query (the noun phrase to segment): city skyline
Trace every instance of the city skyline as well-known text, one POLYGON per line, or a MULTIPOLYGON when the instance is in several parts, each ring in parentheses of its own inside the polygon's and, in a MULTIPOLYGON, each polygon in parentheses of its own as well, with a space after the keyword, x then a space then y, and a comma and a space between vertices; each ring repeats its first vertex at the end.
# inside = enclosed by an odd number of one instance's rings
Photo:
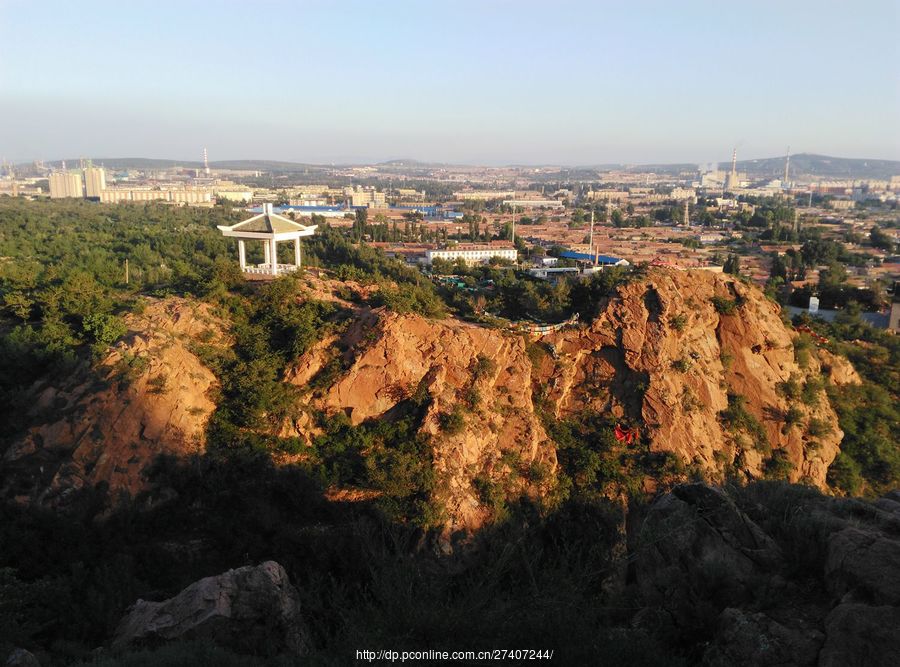
POLYGON ((532 3, 367 3, 262 2, 249 9, 235 3, 137 3, 114 9, 94 1, 74 5, 0 0, 0 99, 5 129, 0 135, 0 157, 13 161, 70 159, 75 156, 142 157, 198 162, 203 146, 209 147, 211 160, 266 159, 318 164, 375 163, 399 158, 447 164, 522 165, 569 165, 726 162, 734 145, 741 159, 774 157, 787 151, 873 159, 900 159, 898 84, 897 5, 887 2, 841 3, 757 3, 750 7, 725 7, 701 1, 679 8, 656 2, 595 5, 567 1, 548 8, 532 3))

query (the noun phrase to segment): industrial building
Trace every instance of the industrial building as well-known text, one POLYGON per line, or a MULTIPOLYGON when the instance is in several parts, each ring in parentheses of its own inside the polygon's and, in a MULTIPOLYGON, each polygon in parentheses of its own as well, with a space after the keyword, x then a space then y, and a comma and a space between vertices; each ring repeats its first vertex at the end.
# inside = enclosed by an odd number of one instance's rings
POLYGON ((53 172, 49 176, 50 197, 53 199, 64 198, 80 198, 84 197, 84 191, 82 175, 80 172, 64 172, 53 172))
POLYGON ((106 184, 105 169, 101 167, 97 167, 89 166, 84 169, 85 197, 99 199, 102 191, 106 189, 106 184))

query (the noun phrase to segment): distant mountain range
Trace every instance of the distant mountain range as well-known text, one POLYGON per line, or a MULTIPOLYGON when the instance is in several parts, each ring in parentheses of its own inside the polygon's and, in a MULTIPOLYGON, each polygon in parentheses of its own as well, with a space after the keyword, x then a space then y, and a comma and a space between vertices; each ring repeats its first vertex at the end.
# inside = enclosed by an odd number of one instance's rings
MULTIPOLYGON (((790 156, 791 177, 810 176, 840 179, 884 179, 900 174, 900 161, 892 160, 835 157, 815 154, 802 153, 790 156)), ((282 161, 245 159, 209 162, 212 169, 225 169, 258 171, 277 173, 308 173, 324 172, 334 167, 327 165, 282 161)), ((163 169, 177 167, 193 169, 203 168, 202 162, 141 158, 94 158, 93 163, 115 170, 130 169, 163 169)), ((697 163, 669 163, 665 164, 605 164, 573 168, 578 171, 587 170, 608 171, 612 170, 645 171, 674 174, 697 171, 697 163)), ((738 160, 737 170, 754 176, 778 178, 783 175, 785 160, 784 156, 750 160, 738 160)), ((437 167, 450 167, 445 163, 431 163, 408 159, 395 159, 371 165, 392 170, 412 169, 419 170, 437 167)), ((719 162, 719 169, 730 169, 730 161, 719 162)), ((71 167, 78 164, 78 159, 67 159, 66 163, 71 167)), ((49 164, 59 165, 58 161, 49 164)))

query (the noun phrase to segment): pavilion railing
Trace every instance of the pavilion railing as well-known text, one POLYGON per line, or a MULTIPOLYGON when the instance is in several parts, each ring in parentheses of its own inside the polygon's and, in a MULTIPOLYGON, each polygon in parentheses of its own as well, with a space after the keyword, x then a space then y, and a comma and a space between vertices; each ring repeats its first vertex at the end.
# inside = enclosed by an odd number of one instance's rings
MULTIPOLYGON (((260 264, 258 265, 248 265, 244 267, 243 272, 250 274, 263 274, 270 275, 272 271, 270 264, 260 264)), ((284 273, 293 272, 300 268, 292 264, 277 264, 277 273, 284 273)))

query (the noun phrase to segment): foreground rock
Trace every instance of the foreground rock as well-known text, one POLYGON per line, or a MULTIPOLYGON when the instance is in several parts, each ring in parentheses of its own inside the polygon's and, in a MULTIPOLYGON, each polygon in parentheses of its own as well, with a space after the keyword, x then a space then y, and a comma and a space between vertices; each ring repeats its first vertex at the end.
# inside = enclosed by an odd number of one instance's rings
POLYGON ((30 652, 25 649, 19 648, 15 648, 9 655, 5 663, 5 667, 41 667, 40 661, 30 652))
POLYGON ((141 646, 152 646, 175 640, 206 639, 237 652, 262 656, 285 654, 302 655, 309 651, 308 634, 301 618, 299 596, 281 565, 269 560, 256 567, 248 566, 196 581, 171 599, 161 602, 138 601, 120 622, 111 646, 117 650, 141 646))
POLYGON ((819 667, 894 667, 900 663, 900 608, 893 606, 870 606, 852 603, 839 605, 829 615, 826 620, 827 641, 819 657, 819 667))
POLYGON ((636 579, 642 600, 648 606, 638 614, 635 621, 664 640, 706 645, 702 663, 709 666, 742 665, 758 666, 803 665, 826 667, 900 664, 900 534, 895 491, 872 504, 853 499, 834 499, 800 487, 759 483, 741 498, 741 508, 723 491, 699 484, 683 485, 660 497, 649 509, 636 544, 636 579))
POLYGON ((640 548, 636 562, 638 580, 645 603, 662 608, 668 612, 681 632, 695 632, 712 625, 723 608, 752 602, 763 593, 760 582, 783 567, 781 551, 773 540, 743 514, 723 492, 700 484, 678 486, 653 505, 641 529, 640 548))

